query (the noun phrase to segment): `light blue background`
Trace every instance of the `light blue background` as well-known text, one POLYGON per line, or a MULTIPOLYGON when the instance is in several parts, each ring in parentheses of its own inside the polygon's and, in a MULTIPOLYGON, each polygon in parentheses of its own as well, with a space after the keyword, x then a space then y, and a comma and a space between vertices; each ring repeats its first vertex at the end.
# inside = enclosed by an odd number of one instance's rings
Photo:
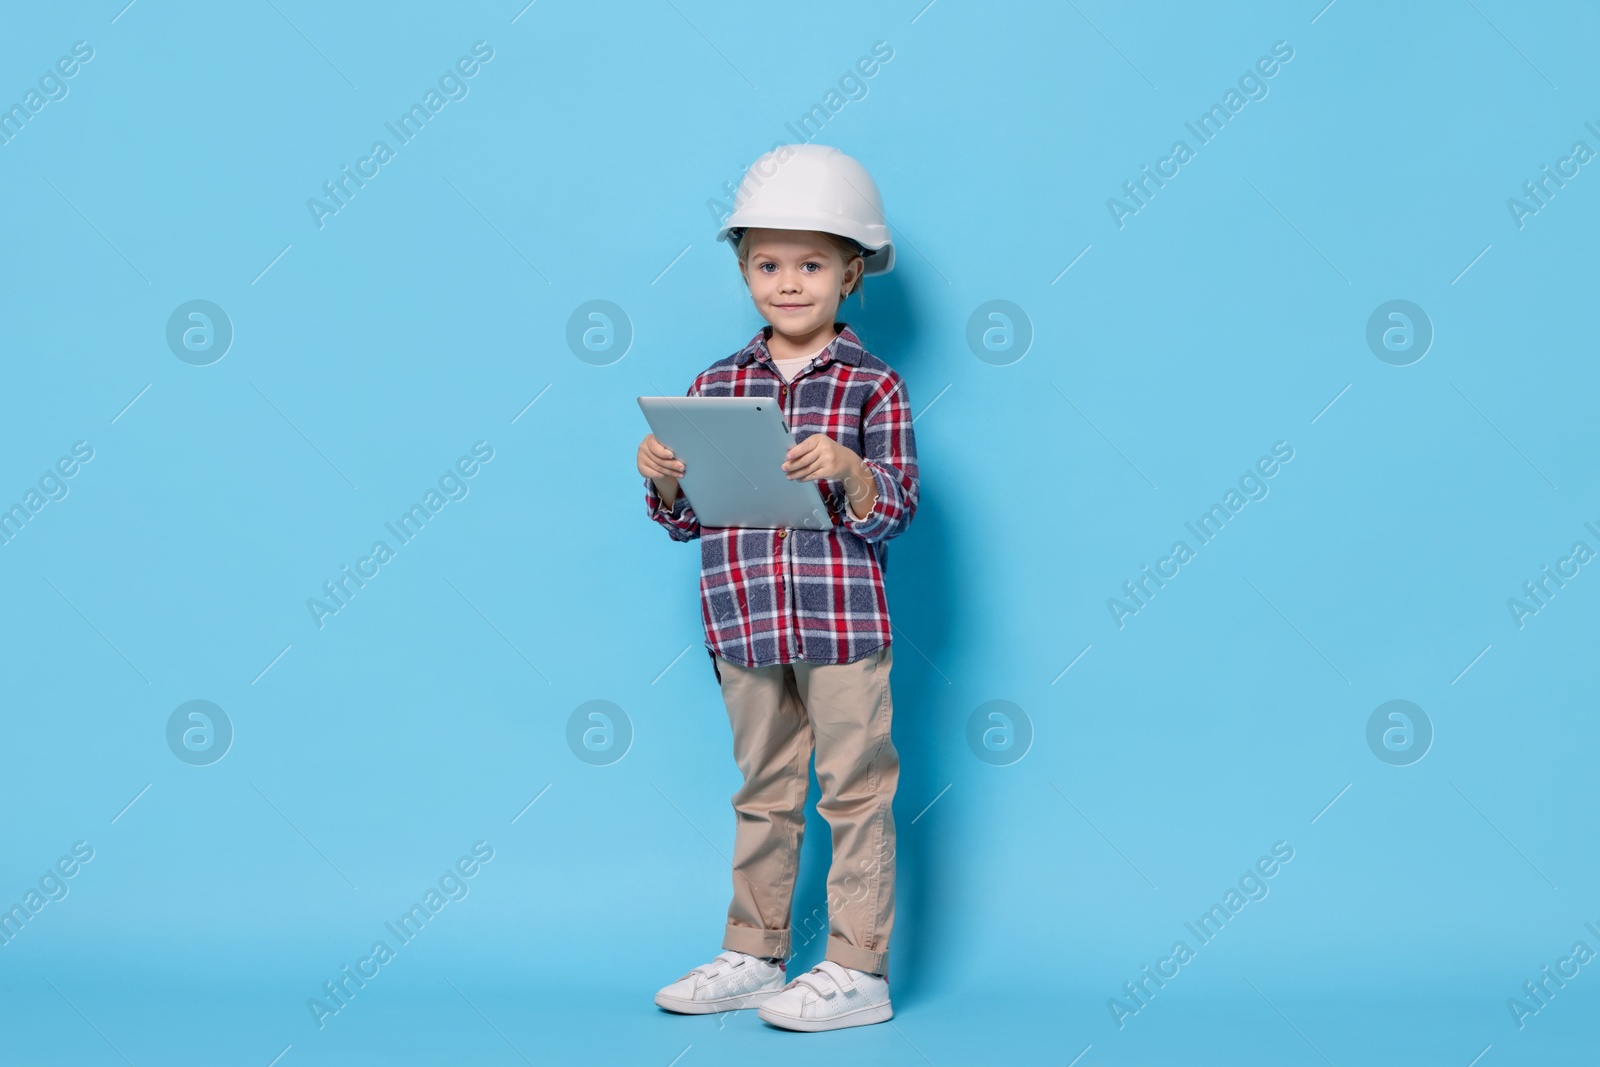
MULTIPOLYGON (((95 456, 0 554, 5 623, 0 898, 10 904, 78 840, 96 855, 0 954, 0 1058, 15 1064, 724 1063, 859 1057, 878 1063, 1560 1064, 1577 1062, 1600 1008, 1600 965, 1590 964, 1519 1032, 1505 1002, 1599 923, 1593 661, 1600 583, 1586 568, 1520 630, 1505 603, 1600 521, 1593 415, 1595 164, 1518 229, 1505 203, 1600 121, 1593 8, 1486 0, 1416 4, 819 4, 774 9, 720 1, 412 5, 113 1, 12 8, 0 36, 0 102, 16 100, 79 39, 95 58, 2 147, 0 503, 11 504, 80 439, 95 456), (841 314, 909 383, 922 465, 922 510, 890 552, 901 853, 892 1025, 806 1039, 739 1017, 686 1019, 657 1012, 651 993, 719 948, 737 776, 695 597, 698 554, 647 522, 635 459, 639 393, 673 393, 760 327, 707 206, 880 40, 894 55, 814 138, 860 158, 883 189, 900 259, 841 314), (495 458, 341 613, 317 629, 305 603, 480 439, 495 458), (305 1004, 479 839, 496 858, 321 1031, 305 1004), (304 205, 480 39, 495 58, 320 231, 304 205), (1122 630, 1105 605, 1279 440, 1294 460, 1122 630), (1106 1004, 1280 839, 1296 856, 1120 1031, 1106 1004), (1120 230, 1105 206, 1280 40, 1295 54, 1226 128, 1120 230), (223 706, 237 734, 220 763, 186 766, 165 745, 167 716, 193 698, 223 706), (1391 298, 1419 303, 1437 334, 1421 362, 1391 367, 1366 347, 1367 317, 1391 298), (1421 762, 1391 767, 1366 747, 1367 716, 1391 698, 1415 701, 1437 731, 1421 762), (237 335, 220 363, 191 367, 166 347, 167 317, 194 298, 223 306, 237 335), (566 746, 567 716, 595 698, 624 708, 635 736, 620 762, 590 767, 566 746), (1019 763, 991 767, 966 746, 967 717, 996 698, 1021 706, 1036 736, 1019 763), (595 367, 566 346, 568 315, 594 298, 624 307, 636 336, 621 360, 595 367), (996 367, 966 346, 968 316, 994 298, 1022 306, 1036 335, 1024 358, 996 367)), ((822 907, 827 828, 813 819, 797 915, 822 907)))

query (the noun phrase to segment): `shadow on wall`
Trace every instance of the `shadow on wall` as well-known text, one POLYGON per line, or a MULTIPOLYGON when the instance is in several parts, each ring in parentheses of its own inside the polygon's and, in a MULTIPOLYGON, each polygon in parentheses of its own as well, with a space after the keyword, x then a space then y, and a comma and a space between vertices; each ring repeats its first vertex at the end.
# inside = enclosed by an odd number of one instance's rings
MULTIPOLYGON (((893 737, 902 765, 895 806, 897 838, 896 919, 890 942, 890 976, 896 1001, 903 1003, 937 983, 941 961, 935 946, 948 941, 946 919, 953 904, 944 893, 954 850, 940 846, 938 806, 917 818, 955 776, 962 753, 961 709, 955 706, 955 680, 947 675, 961 596, 958 562, 951 558, 948 512, 938 493, 945 481, 923 467, 918 511, 908 531, 888 544, 886 575, 895 650, 890 680, 894 714, 893 737)), ((886 361, 906 378, 915 414, 932 398, 931 360, 918 346, 917 313, 901 273, 868 279, 865 307, 857 297, 841 307, 838 318, 851 324, 869 352, 886 361)), ((795 893, 794 946, 798 954, 790 975, 801 973, 824 955, 828 854, 816 846, 804 850, 795 893)), ((806 839, 830 841, 830 830, 814 809, 819 790, 813 773, 809 790, 806 839)), ((919 460, 925 463, 926 439, 918 438, 919 460)))
MULTIPOLYGON (((930 361, 916 356, 919 331, 916 311, 904 272, 866 278, 860 291, 840 305, 835 319, 848 322, 859 336, 868 351, 882 359, 908 379, 908 387, 919 385, 918 372, 929 369, 930 361)), ((916 404, 925 404, 928 398, 913 390, 911 397, 916 404)))

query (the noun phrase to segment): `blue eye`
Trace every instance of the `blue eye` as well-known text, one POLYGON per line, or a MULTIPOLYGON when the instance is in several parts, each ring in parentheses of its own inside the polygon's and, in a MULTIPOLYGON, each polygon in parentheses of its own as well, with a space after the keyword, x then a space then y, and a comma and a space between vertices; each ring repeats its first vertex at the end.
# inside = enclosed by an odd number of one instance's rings
POLYGON ((803 269, 813 273, 817 270, 821 269, 819 264, 815 262, 808 262, 803 265, 803 269))

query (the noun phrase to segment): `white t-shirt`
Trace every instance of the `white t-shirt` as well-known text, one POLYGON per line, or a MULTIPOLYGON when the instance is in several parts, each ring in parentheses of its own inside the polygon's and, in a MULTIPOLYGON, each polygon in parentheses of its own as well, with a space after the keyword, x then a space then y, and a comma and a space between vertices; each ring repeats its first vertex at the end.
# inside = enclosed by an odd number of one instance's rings
POLYGON ((791 381, 796 373, 819 355, 832 341, 830 341, 808 355, 784 359, 772 358, 773 365, 785 382, 791 381))

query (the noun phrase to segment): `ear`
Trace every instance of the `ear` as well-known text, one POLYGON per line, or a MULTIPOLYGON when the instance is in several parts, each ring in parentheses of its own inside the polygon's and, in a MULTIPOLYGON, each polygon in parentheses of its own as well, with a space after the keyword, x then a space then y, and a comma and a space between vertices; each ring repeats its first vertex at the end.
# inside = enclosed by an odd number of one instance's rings
POLYGON ((864 274, 864 258, 857 255, 852 257, 846 266, 843 278, 844 288, 841 299, 853 294, 859 287, 860 282, 864 274))

